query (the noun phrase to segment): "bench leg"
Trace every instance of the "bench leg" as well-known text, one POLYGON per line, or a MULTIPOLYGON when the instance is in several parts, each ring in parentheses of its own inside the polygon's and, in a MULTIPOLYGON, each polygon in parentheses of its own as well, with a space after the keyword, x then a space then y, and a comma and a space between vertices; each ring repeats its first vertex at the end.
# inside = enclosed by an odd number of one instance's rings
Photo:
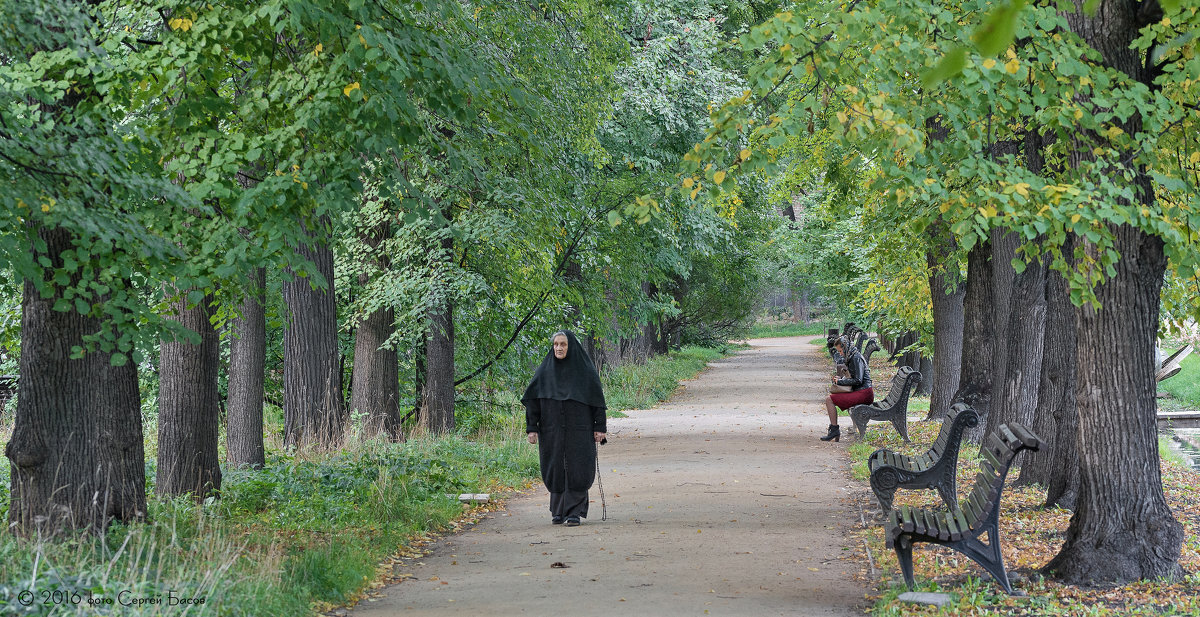
POLYGON ((894 547, 904 580, 910 592, 915 586, 915 581, 913 573, 912 550, 912 543, 908 538, 903 536, 895 542, 894 547))
POLYGON ((857 412, 855 408, 851 408, 850 413, 851 419, 860 439, 865 437, 865 431, 868 421, 865 414, 861 412, 857 412))
POLYGON ((911 443, 907 431, 907 416, 906 409, 902 409, 897 413, 893 413, 889 419, 897 431, 902 437, 906 443, 911 443))
POLYGON ((999 542, 998 523, 993 522, 987 529, 989 543, 986 547, 976 538, 968 538, 954 547, 984 568, 1002 587, 1010 596, 1013 591, 1005 569, 999 542))
POLYGON ((888 470, 878 473, 872 473, 869 480, 872 490, 880 505, 884 516, 887 516, 892 507, 895 492, 898 486, 898 480, 894 472, 888 470))

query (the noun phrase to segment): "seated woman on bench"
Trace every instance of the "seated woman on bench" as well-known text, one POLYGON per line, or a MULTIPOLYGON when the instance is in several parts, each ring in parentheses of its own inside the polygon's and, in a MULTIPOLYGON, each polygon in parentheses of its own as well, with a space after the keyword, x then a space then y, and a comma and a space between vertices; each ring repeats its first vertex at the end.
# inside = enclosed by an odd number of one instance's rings
POLYGON ((835 342, 836 353, 844 358, 848 374, 844 377, 833 377, 830 393, 826 398, 825 403, 830 422, 828 435, 819 438, 823 441, 835 440, 840 442, 840 429, 837 418, 837 409, 848 409, 856 405, 873 403, 874 395, 868 366, 862 355, 851 343, 848 336, 841 336, 835 342))

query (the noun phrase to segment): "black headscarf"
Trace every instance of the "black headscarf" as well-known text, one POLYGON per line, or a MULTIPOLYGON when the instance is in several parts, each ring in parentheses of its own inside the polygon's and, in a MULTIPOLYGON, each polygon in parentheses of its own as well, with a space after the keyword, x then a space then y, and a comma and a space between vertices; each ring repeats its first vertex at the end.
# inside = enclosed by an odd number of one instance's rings
POLYGON ((567 354, 561 361, 554 356, 553 345, 536 371, 522 398, 522 402, 533 399, 574 400, 595 407, 606 408, 606 405, 599 376, 589 355, 571 331, 564 331, 568 341, 567 354))

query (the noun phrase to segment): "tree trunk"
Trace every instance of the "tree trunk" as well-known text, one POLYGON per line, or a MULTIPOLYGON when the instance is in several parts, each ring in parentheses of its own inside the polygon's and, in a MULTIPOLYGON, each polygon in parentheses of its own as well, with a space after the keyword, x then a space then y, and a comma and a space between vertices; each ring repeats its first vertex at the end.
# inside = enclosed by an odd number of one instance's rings
POLYGON ((231 466, 247 465, 258 469, 265 465, 264 431, 263 416, 266 331, 264 306, 261 297, 265 287, 265 268, 256 268, 252 274, 248 291, 242 302, 239 317, 233 320, 230 347, 226 433, 227 459, 231 466))
MULTIPOLYGON (((1160 295, 1166 264, 1163 240, 1128 225, 1110 226, 1115 235, 1113 248, 1121 254, 1113 276, 1095 290, 1102 310, 1088 305, 1078 310, 1076 393, 1080 482, 1079 494, 1064 546, 1045 569, 1069 584, 1119 584, 1129 581, 1181 576, 1183 571, 1179 564, 1184 530, 1174 518, 1163 493, 1157 443, 1154 351, 1160 314, 1160 295)), ((1077 3, 1077 12, 1065 15, 1072 30, 1099 52, 1106 65, 1148 86, 1153 83, 1157 70, 1132 44, 1143 24, 1158 21, 1152 11, 1137 13, 1154 5, 1104 1, 1089 14, 1077 3)), ((1144 168, 1135 168, 1130 188, 1135 190, 1134 207, 1155 205, 1155 186, 1144 168)), ((1138 135, 1143 129, 1140 115, 1134 114, 1121 128, 1129 135, 1138 135)), ((1086 161, 1094 142, 1080 135, 1076 158, 1086 161)), ((1114 182, 1129 169, 1112 169, 1108 175, 1114 182)))
POLYGON ((1011 308, 1013 304, 1013 288, 1016 273, 1011 264, 1016 255, 1016 250, 1020 243, 1018 235, 998 228, 991 231, 993 280, 992 287, 992 304, 994 312, 992 337, 995 341, 993 364, 993 383, 997 389, 993 401, 1000 395, 999 387, 1004 383, 1008 362, 1009 347, 1015 344, 1014 339, 1009 330, 1011 308))
MULTIPOLYGON (((342 438, 345 419, 345 407, 342 391, 342 378, 338 347, 333 258, 332 253, 325 240, 328 232, 310 235, 310 243, 298 248, 298 254, 311 261, 328 284, 324 289, 313 289, 308 278, 294 277, 283 285, 283 293, 289 312, 284 339, 285 350, 284 385, 285 445, 298 447, 313 446, 326 449, 336 446, 342 438)), ((327 230, 329 222, 321 221, 318 229, 327 230)))
MULTIPOLYGON (((1051 270, 1047 272, 1046 291, 1046 317, 1043 353, 1037 404, 1034 416, 1034 430, 1048 445, 1040 451, 1027 453, 1017 485, 1041 484, 1047 487, 1046 506, 1056 505, 1068 509, 1074 509, 1079 481, 1076 436, 1078 423, 1075 406, 1076 342, 1075 308, 1070 300, 1067 281, 1058 272, 1051 270)), ((1068 255, 1074 250, 1069 236, 1062 252, 1068 255)))
MULTIPOLYGON (((133 521, 144 519, 146 511, 143 438, 136 368, 132 362, 112 367, 110 354, 95 351, 80 358, 70 358, 72 347, 83 345, 83 337, 96 331, 99 323, 73 310, 59 312, 52 309, 62 292, 43 298, 31 281, 23 285, 19 392, 12 436, 5 448, 11 471, 9 520, 15 533, 49 536, 68 529, 85 528, 102 533, 110 520, 133 521)), ((70 232, 57 228, 39 230, 38 234, 48 247, 46 252, 35 251, 34 259, 48 258, 55 269, 63 267, 62 252, 73 247, 70 232)))
POLYGON ((158 495, 175 495, 192 494, 198 501, 219 492, 222 478, 218 457, 218 417, 219 413, 218 374, 220 356, 219 337, 211 322, 211 296, 205 295, 197 305, 188 306, 187 292, 168 287, 167 293, 180 295, 170 302, 171 312, 167 317, 199 335, 201 339, 196 345, 184 340, 162 342, 160 348, 160 372, 157 473, 155 490, 158 495))
POLYGON ((395 327, 394 310, 390 307, 374 310, 358 326, 356 332, 351 409, 358 413, 366 414, 365 429, 367 435, 385 434, 389 439, 399 439, 401 435, 400 424, 398 358, 394 348, 381 348, 391 336, 395 327))
POLYGON ((445 306, 431 313, 431 325, 426 347, 426 380, 423 392, 424 400, 421 416, 421 424, 428 431, 434 434, 445 434, 455 429, 454 345, 453 305, 447 300, 445 306))
POLYGON ((997 352, 1006 359, 1006 369, 997 374, 996 393, 987 422, 986 434, 996 430, 1000 424, 1015 421, 1028 427, 1033 426, 1034 412, 1037 405, 1046 317, 1045 278, 1046 265, 1033 262, 1022 272, 1013 276, 1006 342, 998 347, 997 352))
POLYGON ((966 431, 963 438, 974 443, 980 443, 991 403, 994 368, 993 358, 996 347, 993 328, 994 312, 992 304, 993 272, 989 259, 993 256, 990 242, 979 242, 968 252, 968 270, 964 300, 963 354, 960 369, 960 382, 951 403, 962 402, 974 408, 981 420, 978 427, 966 431))
POLYGON ((963 301, 965 293, 965 286, 958 271, 957 261, 949 261, 956 247, 956 241, 945 234, 935 236, 936 247, 927 251, 927 262, 931 274, 929 282, 932 299, 932 312, 934 324, 934 349, 932 361, 932 383, 930 407, 928 419, 944 418, 948 414, 953 396, 958 386, 963 346, 963 301), (947 273, 945 268, 953 268, 953 272, 947 273))
POLYGON ((1174 518, 1163 494, 1157 443, 1155 387, 1153 354, 1157 331, 1161 287, 1166 263, 1162 240, 1127 226, 1118 227, 1116 245, 1122 256, 1116 266, 1116 276, 1096 289, 1102 308, 1083 307, 1078 310, 1079 328, 1076 347, 1078 369, 1075 393, 1077 403, 1080 488, 1075 510, 1061 552, 1045 567, 1053 576, 1070 584, 1119 584, 1127 581, 1182 576, 1179 560, 1183 537, 1182 527, 1174 518))
POLYGON ((918 353, 917 369, 922 375, 922 380, 917 386, 913 393, 914 396, 930 396, 932 392, 933 376, 933 364, 932 359, 925 355, 918 353))

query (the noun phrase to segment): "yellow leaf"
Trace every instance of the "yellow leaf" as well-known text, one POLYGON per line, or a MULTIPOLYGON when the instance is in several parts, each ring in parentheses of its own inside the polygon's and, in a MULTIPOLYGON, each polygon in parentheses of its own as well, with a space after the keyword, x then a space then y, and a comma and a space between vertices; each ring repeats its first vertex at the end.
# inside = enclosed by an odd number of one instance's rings
POLYGON ((1103 156, 1104 152, 1105 152, 1103 148, 1097 147, 1093 149, 1093 154, 1096 156, 1103 156))
POLYGON ((1074 113, 1073 115, 1076 120, 1081 119, 1083 116, 1083 112, 1082 110, 1077 108, 1074 113))
POLYGON ((343 89, 344 95, 349 96, 352 91, 360 88, 360 83, 356 81, 348 85, 343 89))
POLYGON ((701 185, 697 184, 693 189, 690 194, 690 199, 695 199, 701 187, 701 185))
POLYGON ((935 184, 935 180, 931 178, 925 178, 924 180, 924 184, 928 186, 931 185, 935 184))
POLYGON ((315 46, 313 54, 314 56, 318 56, 321 51, 323 51, 323 44, 319 43, 315 46))
POLYGON ((683 189, 690 189, 695 183, 693 178, 690 177, 685 179, 682 183, 683 189))
POLYGON ((843 111, 839 111, 836 115, 840 123, 845 124, 848 120, 847 114, 843 111))
POLYGON ((307 182, 301 182, 302 189, 307 190, 308 187, 307 182))
POLYGON ((1005 69, 1008 73, 1012 74, 1016 74, 1020 67, 1020 63, 1016 59, 1012 59, 1007 63, 1005 65, 1005 69))
POLYGON ((1189 158, 1189 162, 1192 164, 1200 164, 1200 151, 1192 153, 1189 158))
POLYGON ((1026 183, 1019 183, 1013 187, 1017 193, 1023 196, 1028 196, 1028 189, 1030 185, 1026 183))
POLYGON ((168 25, 172 30, 176 30, 180 29, 183 20, 179 18, 169 20, 168 25))
POLYGON ((1123 129, 1117 126, 1112 126, 1106 131, 1106 135, 1110 140, 1114 139, 1124 133, 1123 129))
POLYGON ((943 202, 939 207, 940 213, 945 214, 949 210, 951 206, 951 202, 943 202))
POLYGON ((748 149, 742 149, 739 155, 740 159, 744 161, 748 159, 751 155, 751 151, 748 149))
POLYGON ((995 59, 989 58, 983 61, 982 66, 986 69, 992 69, 996 64, 995 59))
POLYGON ((41 209, 42 212, 47 212, 50 210, 50 206, 47 204, 42 204, 41 209))
POLYGON ((1072 216, 1071 221, 1072 223, 1076 223, 1081 219, 1081 215, 1077 214, 1076 214, 1072 216))
POLYGON ((714 182, 719 185, 722 183, 726 176, 725 170, 721 170, 716 172, 713 177, 714 182))

